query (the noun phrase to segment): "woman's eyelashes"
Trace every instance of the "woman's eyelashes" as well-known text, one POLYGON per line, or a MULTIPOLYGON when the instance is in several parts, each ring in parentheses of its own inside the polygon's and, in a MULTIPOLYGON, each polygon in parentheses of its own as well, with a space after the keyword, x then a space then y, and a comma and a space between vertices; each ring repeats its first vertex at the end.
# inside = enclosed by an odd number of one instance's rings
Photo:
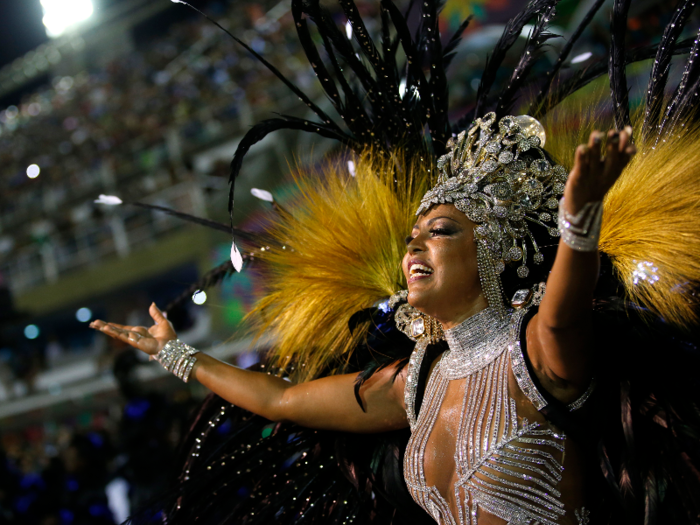
POLYGON ((453 234, 454 230, 447 228, 440 227, 437 227, 430 229, 429 232, 432 236, 441 235, 448 236, 453 234))
MULTIPOLYGON (((457 232, 454 229, 445 227, 433 227, 428 231, 432 237, 439 236, 449 236, 454 234, 457 232)), ((405 242, 407 246, 418 236, 416 235, 410 235, 405 238, 405 242)))

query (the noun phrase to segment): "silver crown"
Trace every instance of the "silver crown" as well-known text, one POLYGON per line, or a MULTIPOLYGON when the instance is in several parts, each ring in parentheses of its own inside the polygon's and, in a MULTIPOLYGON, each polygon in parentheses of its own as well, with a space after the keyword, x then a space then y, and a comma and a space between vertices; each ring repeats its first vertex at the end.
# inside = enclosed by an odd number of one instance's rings
POLYGON ((535 119, 527 115, 503 117, 495 129, 496 113, 490 113, 481 119, 477 119, 470 129, 462 132, 447 143, 448 153, 439 158, 437 165, 440 173, 436 186, 425 194, 416 213, 420 215, 436 204, 451 203, 477 225, 474 237, 487 248, 498 273, 504 271, 506 263, 520 262, 516 272, 522 279, 529 275, 526 242, 528 238, 534 251, 532 259, 537 265, 545 260, 527 224, 534 223, 546 228, 552 237, 558 237, 557 216, 558 203, 563 193, 568 174, 564 167, 550 164, 541 148, 545 141, 544 127, 535 119))

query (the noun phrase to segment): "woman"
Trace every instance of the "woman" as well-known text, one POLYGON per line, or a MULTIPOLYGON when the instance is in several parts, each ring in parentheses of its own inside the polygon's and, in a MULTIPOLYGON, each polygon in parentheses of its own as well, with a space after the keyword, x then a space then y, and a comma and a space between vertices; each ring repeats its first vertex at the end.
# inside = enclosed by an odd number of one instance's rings
MULTIPOLYGON (((522 523, 583 524, 589 521, 580 447, 540 413, 537 389, 512 350, 520 338, 510 336, 514 325, 524 317, 505 313, 499 298, 483 289, 493 285, 479 259, 478 225, 452 203, 432 204, 430 191, 408 240, 402 268, 408 283, 408 304, 444 332, 450 351, 433 359, 422 404, 416 403, 417 377, 426 345, 418 344, 412 363, 394 379, 395 369, 389 366, 371 376, 360 388, 361 407, 352 393, 358 374, 335 375, 296 385, 266 374, 238 369, 186 348, 174 357, 166 355, 177 335, 154 303, 149 310, 156 324, 149 329, 95 321, 90 326, 162 360, 169 359, 182 375, 191 373, 200 383, 230 402, 273 421, 290 421, 306 427, 361 433, 384 432, 411 426, 412 434, 404 464, 404 474, 413 498, 441 524, 471 523, 476 524, 522 523)), ((595 225, 563 236, 537 312, 525 325, 524 352, 539 385, 553 397, 573 408, 585 402, 591 382, 591 309, 598 272, 595 225)), ((635 153, 630 127, 620 132, 609 131, 602 156, 603 133, 592 132, 588 144, 579 147, 565 188, 561 217, 577 217, 572 226, 582 226, 581 212, 590 210, 590 203, 599 203, 635 153)), ((481 126, 483 136, 502 144, 517 131, 492 131, 493 118, 481 126)), ((488 156, 470 160, 469 168, 483 166, 488 156)), ((482 182, 482 188, 496 180, 493 175, 482 182)), ((422 338, 413 325, 411 336, 422 338)), ((522 125, 517 133, 528 136, 522 125)))
POLYGON ((695 522, 698 514, 698 418, 691 349, 680 352, 675 334, 654 341, 637 325, 626 324, 626 317, 656 317, 675 330, 693 330, 699 321, 695 283, 700 282, 700 214, 700 138, 695 100, 699 94, 697 42, 680 40, 694 3, 680 1, 658 44, 627 51, 624 44, 630 1, 617 0, 612 4, 610 57, 594 57, 573 73, 569 59, 577 40, 605 2, 595 0, 554 61, 542 65, 557 1, 532 0, 507 23, 486 64, 468 113, 452 124, 446 73, 468 19, 449 40, 440 36, 439 1, 410 2, 405 14, 390 0, 382 0, 374 34, 352 1, 338 2, 353 38, 316 1, 291 0, 291 11, 300 42, 339 120, 332 117, 251 48, 233 37, 275 74, 309 107, 317 119, 283 115, 255 124, 240 141, 232 163, 229 211, 233 211, 233 186, 248 150, 273 130, 295 129, 337 140, 354 153, 351 174, 343 166, 299 176, 299 200, 272 219, 268 237, 243 256, 233 244, 231 264, 220 266, 217 277, 239 268, 245 256, 266 263, 266 294, 257 305, 262 330, 275 338, 275 360, 293 381, 228 366, 181 343, 162 313, 152 304, 153 328, 133 327, 95 321, 93 327, 143 350, 186 381, 190 375, 228 401, 272 421, 290 421, 309 428, 356 433, 352 440, 322 444, 322 431, 299 440, 304 431, 276 424, 269 439, 238 446, 239 433, 204 460, 203 444, 224 417, 228 407, 215 403, 202 414, 175 498, 166 505, 169 523, 350 523, 414 523, 421 517, 380 483, 360 483, 357 464, 347 459, 348 446, 383 432, 411 428, 409 441, 368 451, 373 477, 396 478, 389 461, 403 457, 403 477, 413 499, 440 524, 569 524, 639 522, 695 522), (598 233, 601 251, 613 265, 615 291, 596 294, 596 304, 622 310, 611 330, 592 318, 594 290, 599 272, 598 233), (642 112, 631 115, 625 71, 630 61, 654 58, 642 112), (566 98, 606 72, 610 80, 611 105, 591 94, 579 108, 566 98), (591 134, 587 144, 577 148, 571 171, 551 163, 553 158, 570 159, 580 131, 601 128, 599 117, 613 121, 617 132, 591 134), (596 408, 590 421, 578 417, 594 386, 594 375, 613 415, 596 408), (681 81, 667 99, 670 60, 690 52, 681 81), (529 24, 532 29, 519 57, 504 77, 504 59, 529 24), (340 465, 350 490, 338 490, 328 464, 340 465), (528 116, 507 116, 513 107, 529 100, 528 116), (381 339, 394 323, 407 337, 381 339), (412 225, 400 274, 401 238, 412 225), (371 356, 353 367, 348 365, 364 347, 371 356), (555 259, 544 239, 560 236, 555 259), (290 444, 306 447, 284 456, 276 451, 290 444), (611 489, 603 498, 588 490, 606 484, 611 489), (589 466, 598 470, 596 482, 588 481, 589 466), (360 504, 343 499, 354 490, 360 504), (606 352, 597 352, 602 331, 606 352), (243 479, 255 477, 254 487, 244 486, 243 479), (316 484, 308 483, 313 462, 316 484), (631 146, 632 122, 638 144, 631 146))

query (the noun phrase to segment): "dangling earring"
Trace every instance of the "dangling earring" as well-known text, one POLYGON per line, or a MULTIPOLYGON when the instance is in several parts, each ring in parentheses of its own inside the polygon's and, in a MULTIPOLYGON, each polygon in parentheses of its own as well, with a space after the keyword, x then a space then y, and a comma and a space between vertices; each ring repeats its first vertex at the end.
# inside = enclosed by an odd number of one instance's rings
POLYGON ((484 295, 485 295, 488 305, 502 316, 506 316, 506 311, 503 299, 504 294, 499 274, 496 265, 490 252, 485 245, 477 240, 477 265, 479 277, 484 295))
POLYGON ((429 344, 438 342, 444 339, 444 332, 441 323, 434 318, 419 311, 407 303, 408 290, 402 290, 390 298, 389 303, 390 308, 395 309, 395 321, 397 328, 414 341, 425 339, 429 344), (404 303, 397 307, 395 306, 400 303, 404 303))

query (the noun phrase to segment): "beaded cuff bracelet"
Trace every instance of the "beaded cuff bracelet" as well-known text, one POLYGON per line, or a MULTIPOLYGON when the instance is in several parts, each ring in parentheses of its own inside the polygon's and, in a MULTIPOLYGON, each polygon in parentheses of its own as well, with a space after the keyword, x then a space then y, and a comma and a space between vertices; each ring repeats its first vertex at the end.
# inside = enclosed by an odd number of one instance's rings
POLYGON ((186 344, 179 340, 172 340, 167 342, 163 348, 153 359, 158 362, 167 370, 182 380, 187 383, 192 370, 197 360, 195 354, 199 353, 198 350, 186 344))
POLYGON ((559 205, 558 225, 561 232, 561 238, 565 244, 577 251, 586 252, 593 252, 597 250, 601 227, 603 206, 601 201, 587 203, 575 216, 566 211, 564 204, 564 199, 562 198, 559 205))

